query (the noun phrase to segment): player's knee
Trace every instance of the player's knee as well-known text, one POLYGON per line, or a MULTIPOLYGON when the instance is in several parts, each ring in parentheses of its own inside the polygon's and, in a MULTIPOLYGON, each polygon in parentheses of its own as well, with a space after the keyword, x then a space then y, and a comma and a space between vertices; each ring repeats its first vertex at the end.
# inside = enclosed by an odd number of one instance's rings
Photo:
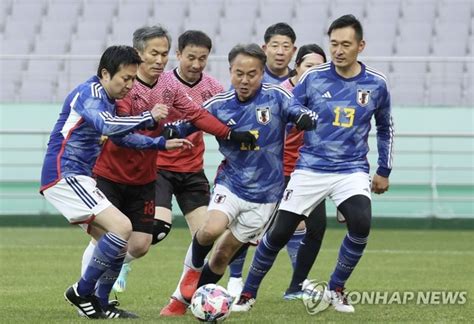
POLYGON ((267 241, 276 248, 281 249, 290 239, 301 220, 305 217, 286 211, 280 210, 278 213, 277 218, 271 229, 268 234, 267 241))
POLYGON ((126 240, 128 240, 129 239, 131 235, 133 230, 132 225, 129 219, 127 218, 125 218, 119 225, 114 232, 115 232, 122 238, 126 240))
POLYGON ((222 234, 222 230, 213 227, 206 224, 197 231, 196 234, 200 243, 204 245, 208 245, 212 243, 222 234))
MULTIPOLYGON (((164 240, 168 235, 171 229, 172 225, 173 224, 158 219, 154 219, 153 227, 152 240, 151 244, 154 245, 164 240)), ((145 253, 146 255, 146 250, 145 253)))
POLYGON ((147 254, 148 251, 150 246, 150 241, 145 241, 140 244, 136 245, 136 244, 132 247, 134 248, 129 248, 128 251, 132 256, 136 258, 140 258, 147 254))
POLYGON ((342 211, 345 216, 346 214, 347 225, 349 232, 357 235, 363 237, 367 237, 369 234, 371 226, 371 218, 372 214, 371 209, 371 202, 369 198, 365 196, 361 195, 357 195, 350 198, 343 203, 345 208, 350 210, 342 211))

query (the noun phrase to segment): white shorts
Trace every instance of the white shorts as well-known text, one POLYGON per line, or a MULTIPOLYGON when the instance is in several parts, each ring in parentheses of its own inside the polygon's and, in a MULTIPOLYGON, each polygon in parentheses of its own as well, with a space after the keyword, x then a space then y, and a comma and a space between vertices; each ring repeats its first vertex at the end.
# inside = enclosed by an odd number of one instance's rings
MULTIPOLYGON (((370 178, 369 174, 363 172, 359 172, 348 174, 324 173, 319 173, 303 170, 297 170, 292 173, 291 178, 283 195, 279 209, 289 211, 298 214, 303 215, 307 217, 316 206, 328 196, 337 206, 347 199, 355 195, 363 195, 371 199, 370 178)), ((344 221, 343 215, 338 212, 338 221, 344 221)))
POLYGON ((214 188, 208 210, 218 210, 226 214, 229 219, 229 223, 228 228, 237 239, 243 243, 247 243, 259 237, 263 231, 277 203, 257 203, 249 202, 240 198, 234 194, 224 186, 216 184, 214 188))
POLYGON ((90 223, 96 215, 113 204, 109 201, 105 196, 96 186, 96 182, 93 178, 86 176, 74 176, 62 179, 53 186, 43 191, 44 196, 56 209, 62 213, 71 224, 90 223))

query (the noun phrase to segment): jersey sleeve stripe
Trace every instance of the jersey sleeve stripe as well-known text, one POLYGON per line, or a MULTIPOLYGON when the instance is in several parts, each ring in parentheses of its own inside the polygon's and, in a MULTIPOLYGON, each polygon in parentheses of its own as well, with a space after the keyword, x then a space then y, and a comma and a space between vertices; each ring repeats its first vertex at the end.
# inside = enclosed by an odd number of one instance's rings
POLYGON ((386 84, 388 84, 388 82, 386 76, 380 72, 371 68, 367 66, 366 67, 366 72, 374 76, 378 76, 376 77, 383 79, 386 84))
POLYGON ((265 90, 273 89, 281 92, 287 97, 289 98, 293 97, 292 93, 287 90, 284 88, 278 85, 266 83, 262 84, 262 89, 265 90))
POLYGON ((329 63, 325 63, 315 67, 311 68, 304 72, 299 81, 298 82, 298 83, 302 83, 306 78, 309 74, 314 73, 321 71, 325 71, 330 70, 330 65, 329 63))
POLYGON ((225 92, 217 95, 211 98, 205 102, 203 103, 203 107, 207 109, 210 105, 216 102, 225 101, 229 100, 235 97, 235 93, 234 90, 230 90, 230 91, 225 92))

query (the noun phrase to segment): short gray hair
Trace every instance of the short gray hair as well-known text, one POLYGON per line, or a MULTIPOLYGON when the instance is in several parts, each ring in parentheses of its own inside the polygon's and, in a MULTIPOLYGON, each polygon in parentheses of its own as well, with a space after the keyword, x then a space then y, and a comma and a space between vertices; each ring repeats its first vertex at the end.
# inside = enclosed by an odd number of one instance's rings
POLYGON ((265 53, 260 46, 254 43, 249 43, 251 44, 239 44, 233 47, 229 53, 228 56, 228 60, 230 65, 232 65, 232 63, 236 57, 237 55, 241 54, 253 57, 257 59, 262 62, 262 67, 264 67, 266 63, 266 55, 265 53))
POLYGON ((169 46, 169 50, 171 46, 171 37, 167 29, 161 25, 156 25, 152 26, 145 26, 138 29, 133 33, 133 47, 140 52, 144 50, 146 46, 146 42, 151 39, 163 37, 167 38, 169 46))

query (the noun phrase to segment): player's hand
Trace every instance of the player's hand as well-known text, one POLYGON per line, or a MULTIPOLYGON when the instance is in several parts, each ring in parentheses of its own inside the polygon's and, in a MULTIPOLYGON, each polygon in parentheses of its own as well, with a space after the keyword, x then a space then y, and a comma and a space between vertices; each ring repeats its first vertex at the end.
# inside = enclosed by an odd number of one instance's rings
POLYGON ((388 191, 389 187, 389 178, 381 176, 377 174, 375 174, 372 180, 371 189, 371 191, 377 194, 382 194, 387 191, 388 191))
POLYGON ((189 149, 193 147, 194 145, 189 140, 185 139, 178 139, 174 138, 176 139, 170 139, 166 141, 166 150, 185 149, 189 149))
POLYGON ((150 112, 152 115, 152 116, 156 122, 160 121, 162 119, 166 118, 168 115, 168 106, 167 106, 163 104, 156 104, 152 109, 150 112))
POLYGON ((316 118, 309 113, 305 112, 305 113, 300 114, 296 122, 296 126, 297 130, 302 130, 307 131, 314 130, 316 127, 316 118))
POLYGON ((255 136, 249 131, 242 132, 236 131, 230 131, 229 138, 232 141, 241 144, 241 143, 249 147, 250 150, 254 150, 256 146, 256 142, 257 140, 255 136))

